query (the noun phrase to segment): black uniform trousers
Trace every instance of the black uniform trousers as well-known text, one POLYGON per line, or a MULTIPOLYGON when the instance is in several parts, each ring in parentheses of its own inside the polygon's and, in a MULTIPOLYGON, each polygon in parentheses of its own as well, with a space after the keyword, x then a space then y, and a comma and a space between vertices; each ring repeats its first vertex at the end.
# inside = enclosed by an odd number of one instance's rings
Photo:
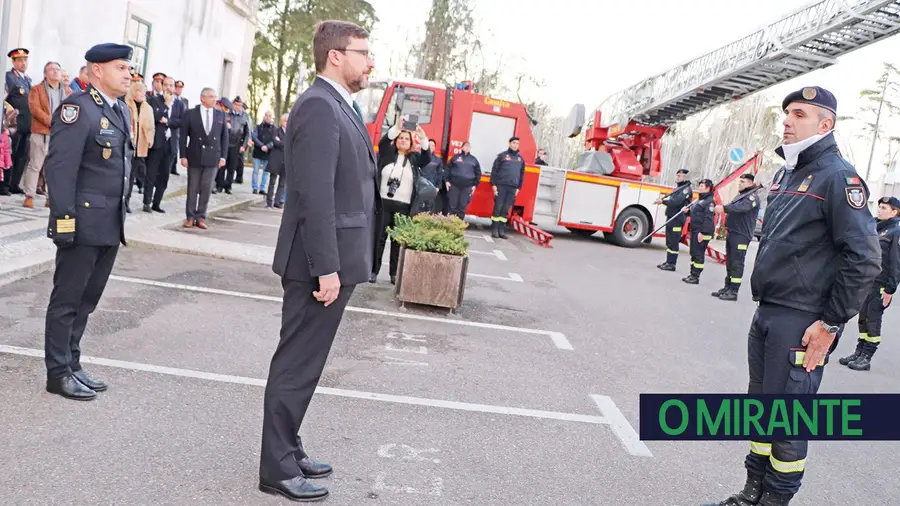
POLYGON ((143 204, 155 207, 159 207, 168 184, 170 173, 170 168, 169 161, 174 154, 171 151, 169 143, 166 142, 158 148, 151 148, 148 153, 146 165, 146 174, 144 182, 143 204))
POLYGON ((311 292, 319 289, 318 284, 281 279, 284 292, 280 340, 271 362, 265 392, 259 477, 268 481, 279 481, 293 478, 302 474, 296 462, 306 456, 299 433, 305 415, 325 365, 344 311, 354 290, 355 286, 342 286, 337 299, 327 307, 315 299, 311 292))
POLYGON ((875 286, 868 294, 864 301, 858 316, 859 342, 861 349, 866 351, 873 355, 881 341, 881 331, 883 315, 886 308, 882 303, 883 288, 879 286, 875 286))
POLYGON ((17 131, 10 139, 10 144, 13 161, 13 164, 5 178, 9 189, 21 189, 20 183, 29 160, 30 132, 25 132, 17 131))
POLYGON ((88 317, 95 309, 104 291, 117 256, 118 246, 88 246, 76 244, 70 247, 57 249, 53 285, 45 320, 45 361, 48 379, 59 378, 80 370, 80 342, 87 324, 88 317))
MULTIPOLYGON (((382 265, 382 258, 385 247, 389 237, 387 231, 387 227, 393 227, 395 224, 394 214, 397 213, 404 215, 409 215, 411 211, 411 204, 406 204, 396 201, 382 198, 383 219, 384 223, 376 242, 372 269, 372 273, 377 276, 382 265)), ((400 245, 391 239, 389 267, 389 276, 395 276, 397 271, 399 258, 400 245)))
MULTIPOLYGON (((753 317, 748 339, 749 394, 816 394, 823 377, 824 365, 817 366, 812 372, 806 372, 802 365, 803 355, 802 337, 809 326, 820 319, 819 315, 772 304, 761 303, 753 317)), ((750 441, 750 451, 745 458, 745 465, 749 474, 763 478, 763 488, 779 494, 796 494, 800 487, 805 468, 808 446, 808 441, 755 441, 750 441)), ((843 330, 842 325, 828 354, 835 348, 843 330)))
POLYGON ((218 169, 215 180, 216 188, 220 190, 231 189, 234 181, 234 177, 237 170, 243 163, 243 155, 240 151, 240 146, 229 146, 225 166, 218 169))
POLYGON ((130 173, 128 187, 125 196, 125 201, 130 207, 130 201, 132 194, 133 188, 144 176, 142 175, 146 173, 146 157, 134 157, 132 160, 132 169, 130 173))
POLYGON ((737 293, 741 285, 747 251, 750 243, 750 239, 737 233, 729 232, 726 237, 726 269, 725 288, 737 293))
POLYGON ((513 186, 497 185, 498 192, 494 199, 494 204, 491 221, 505 224, 508 222, 508 217, 510 209, 515 202, 517 188, 513 186))
POLYGON ((692 230, 690 234, 691 238, 690 243, 691 267, 690 274, 698 279, 704 268, 704 261, 705 259, 707 246, 712 237, 711 235, 703 235, 703 240, 698 240, 698 232, 692 230))
POLYGON ((680 245, 682 238, 683 222, 679 223, 679 220, 675 220, 667 225, 666 226, 666 243, 667 253, 666 262, 667 264, 676 265, 680 249, 680 245))
POLYGON ((451 184, 450 188, 447 192, 447 202, 448 214, 452 214, 457 216, 461 219, 465 218, 467 208, 471 201, 472 195, 472 186, 461 186, 451 184))

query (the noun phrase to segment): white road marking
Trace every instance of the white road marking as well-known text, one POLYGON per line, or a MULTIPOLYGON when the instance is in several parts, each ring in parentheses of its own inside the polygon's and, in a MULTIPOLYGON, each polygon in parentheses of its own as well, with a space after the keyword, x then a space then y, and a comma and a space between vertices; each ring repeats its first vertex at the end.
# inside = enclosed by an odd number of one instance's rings
POLYGON ((487 242, 490 243, 495 243, 494 239, 489 235, 491 234, 483 233, 473 232, 464 234, 468 237, 483 239, 487 242))
MULTIPOLYGON (((427 321, 480 328, 509 331, 548 336, 557 348, 565 350, 573 350, 571 344, 562 332, 526 328, 454 319, 388 311, 351 306, 347 306, 345 311, 367 314, 386 316, 423 321, 427 321)), ((283 302, 281 297, 270 296, 203 287, 170 283, 152 280, 111 275, 108 279, 123 282, 190 291, 274 302, 283 302)))
MULTIPOLYGON (((467 277, 472 277, 497 280, 517 282, 524 282, 524 279, 519 275, 515 273, 508 273, 508 276, 496 276, 492 275, 478 274, 470 272, 467 272, 467 277)), ((389 265, 389 262, 383 260, 382 265, 389 265)))
POLYGON ((493 243, 495 242, 493 238, 488 234, 486 233, 482 233, 482 235, 485 241, 486 241, 489 243, 493 243))
POLYGON ((500 250, 495 249, 489 252, 476 250, 471 250, 467 251, 470 253, 494 256, 500 260, 504 261, 508 260, 504 253, 500 250))
MULTIPOLYGON (((317 386, 316 394, 401 404, 433 407, 471 412, 489 413, 542 419, 603 425, 611 424, 610 419, 598 416, 480 404, 376 393, 317 386)), ((222 374, 118 360, 86 356, 82 356, 80 362, 115 368, 148 372, 173 376, 200 379, 224 383, 264 387, 267 380, 222 374)), ((0 345, 0 353, 5 353, 44 359, 44 350, 4 345, 0 345)))
POLYGON ((390 360, 385 362, 387 364, 399 365, 420 366, 424 366, 422 367, 428 366, 428 363, 404 359, 403 358, 386 356, 385 358, 390 360))
POLYGON ((279 228, 280 225, 258 222, 236 219, 227 218, 219 217, 213 217, 214 220, 235 223, 266 227, 275 228, 279 228))
POLYGON ((591 394, 591 397, 597 405, 601 412, 605 417, 614 433, 620 440, 628 453, 632 455, 649 457, 653 456, 649 449, 640 439, 638 434, 615 404, 611 398, 607 396, 591 394))

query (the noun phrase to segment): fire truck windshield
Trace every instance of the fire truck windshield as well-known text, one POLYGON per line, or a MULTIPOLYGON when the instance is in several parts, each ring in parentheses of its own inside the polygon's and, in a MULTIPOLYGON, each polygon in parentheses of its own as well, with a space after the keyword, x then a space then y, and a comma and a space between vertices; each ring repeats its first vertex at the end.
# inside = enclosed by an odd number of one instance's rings
POLYGON ((363 115, 364 123, 369 124, 375 121, 387 87, 386 82, 370 82, 369 87, 358 92, 355 99, 359 106, 363 115))

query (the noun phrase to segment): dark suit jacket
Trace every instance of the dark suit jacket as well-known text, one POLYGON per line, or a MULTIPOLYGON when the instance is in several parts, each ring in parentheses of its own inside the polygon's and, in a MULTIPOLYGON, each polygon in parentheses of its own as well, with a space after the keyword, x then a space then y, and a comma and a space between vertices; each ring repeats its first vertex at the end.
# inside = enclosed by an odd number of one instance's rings
POLYGON ((171 132, 170 143, 171 152, 174 154, 177 150, 180 139, 180 127, 187 117, 188 109, 187 105, 179 99, 174 100, 169 112, 168 126, 171 132))
POLYGON ((195 168, 217 167, 220 159, 227 159, 228 141, 228 135, 224 112, 213 107, 213 117, 209 135, 205 131, 201 114, 201 106, 197 105, 185 115, 180 127, 180 157, 188 159, 188 167, 195 168))
POLYGON ((287 131, 279 126, 276 130, 275 136, 272 143, 273 145, 268 154, 269 158, 266 167, 266 172, 275 175, 283 175, 284 171, 284 143, 287 131))
POLYGON ((168 123, 162 123, 161 120, 164 116, 168 122, 170 118, 170 107, 165 104, 165 98, 161 95, 151 95, 147 101, 153 110, 155 123, 155 133, 153 145, 150 149, 161 149, 165 146, 169 146, 168 141, 165 136, 166 131, 170 131, 170 127, 168 123))
POLYGON ((365 125, 352 108, 330 84, 319 78, 298 98, 291 111, 285 140, 285 180, 288 193, 276 247, 273 270, 283 278, 316 284, 318 276, 338 272, 342 286, 366 282, 372 270, 374 237, 379 225, 381 204, 376 185, 376 158, 365 125))

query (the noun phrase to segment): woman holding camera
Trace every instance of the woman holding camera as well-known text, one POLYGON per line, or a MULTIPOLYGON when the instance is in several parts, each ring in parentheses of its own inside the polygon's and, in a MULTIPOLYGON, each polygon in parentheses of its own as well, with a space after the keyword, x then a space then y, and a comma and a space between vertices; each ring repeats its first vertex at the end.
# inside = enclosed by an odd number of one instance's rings
MULTIPOLYGON (((430 142, 421 126, 416 126, 416 135, 421 152, 414 151, 413 131, 401 130, 400 124, 395 124, 379 142, 377 180, 383 206, 382 213, 383 227, 375 245, 375 253, 373 261, 373 269, 369 282, 374 284, 381 267, 383 253, 388 237, 386 228, 394 226, 394 214, 410 215, 411 204, 415 199, 416 179, 421 176, 421 169, 431 161, 430 142)), ((400 247, 395 241, 391 240, 389 268, 391 283, 395 283, 400 247)))

